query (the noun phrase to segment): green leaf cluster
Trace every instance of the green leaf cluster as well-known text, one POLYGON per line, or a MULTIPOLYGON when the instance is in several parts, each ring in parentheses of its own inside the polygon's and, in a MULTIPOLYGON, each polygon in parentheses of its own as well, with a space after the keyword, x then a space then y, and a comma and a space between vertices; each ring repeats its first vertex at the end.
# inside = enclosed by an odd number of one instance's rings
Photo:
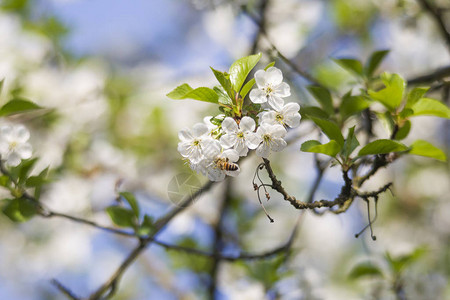
POLYGON ((148 215, 141 216, 139 204, 136 198, 133 193, 127 192, 120 192, 118 200, 127 204, 127 206, 121 205, 113 205, 106 208, 106 211, 112 221, 116 226, 128 228, 132 228, 137 235, 145 236, 151 234, 154 229, 154 222, 153 218, 148 215))

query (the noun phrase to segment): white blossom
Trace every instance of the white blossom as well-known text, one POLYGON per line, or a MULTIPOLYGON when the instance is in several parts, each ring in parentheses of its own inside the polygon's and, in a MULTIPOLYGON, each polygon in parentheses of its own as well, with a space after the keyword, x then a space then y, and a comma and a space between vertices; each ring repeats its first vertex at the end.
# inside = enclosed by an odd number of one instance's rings
POLYGON ((299 113, 300 108, 299 104, 295 103, 288 103, 278 110, 272 110, 261 113, 260 118, 262 123, 275 124, 279 124, 284 126, 288 126, 294 128, 299 126, 301 117, 299 113))
POLYGON ((232 148, 237 151, 239 156, 246 156, 249 148, 254 149, 257 147, 253 145, 259 140, 254 132, 255 128, 255 122, 252 118, 248 117, 243 117, 240 121, 239 126, 233 118, 227 117, 222 123, 222 129, 225 134, 220 138, 220 142, 224 148, 232 148))
POLYGON ((6 161, 7 166, 15 166, 19 165, 22 159, 29 159, 32 155, 32 149, 31 145, 27 142, 30 136, 30 134, 26 127, 20 124, 21 125, 4 125, 0 127, 0 151, 1 159, 6 161))
POLYGON ((208 129, 208 134, 211 136, 213 136, 214 132, 218 129, 218 126, 212 123, 211 122, 212 116, 208 116, 204 117, 203 121, 207 127, 208 129))
POLYGON ((283 126, 278 124, 274 125, 268 124, 263 122, 258 128, 256 133, 260 144, 257 145, 256 151, 257 155, 267 159, 271 152, 271 151, 278 152, 284 149, 287 145, 286 141, 282 138, 286 135, 286 130, 283 126))
POLYGON ((235 164, 238 160, 239 156, 236 150, 232 149, 228 149, 223 151, 217 152, 213 158, 208 158, 204 165, 206 165, 205 171, 208 177, 212 181, 220 181, 224 180, 226 175, 232 176, 234 177, 238 175, 240 171, 239 166, 235 164))
POLYGON ((278 110, 282 108, 284 104, 284 102, 282 98, 290 96, 290 86, 286 83, 282 82, 283 78, 282 72, 277 68, 271 67, 266 70, 260 70, 255 73, 255 78, 258 88, 251 91, 249 96, 251 101, 255 103, 263 103, 267 102, 273 109, 278 110))
POLYGON ((182 156, 189 159, 192 164, 196 164, 207 157, 211 157, 213 152, 221 148, 220 143, 216 140, 210 137, 208 127, 202 123, 198 123, 194 125, 192 130, 188 129, 184 129, 180 130, 179 135, 180 141, 178 145, 178 150, 182 156))

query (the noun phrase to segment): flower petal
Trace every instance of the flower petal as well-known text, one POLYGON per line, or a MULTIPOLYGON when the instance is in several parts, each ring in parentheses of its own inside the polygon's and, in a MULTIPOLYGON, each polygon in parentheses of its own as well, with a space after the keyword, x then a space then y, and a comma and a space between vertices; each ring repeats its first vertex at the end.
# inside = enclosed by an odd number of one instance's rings
POLYGON ((23 125, 20 124, 14 127, 14 132, 15 138, 18 143, 24 143, 29 139, 30 135, 30 133, 27 128, 23 125))
POLYGON ((271 126, 270 130, 271 134, 274 138, 281 138, 285 136, 286 134, 287 133, 285 128, 281 125, 278 124, 276 125, 271 126))
POLYGON ((250 92, 249 96, 250 100, 254 103, 262 103, 267 102, 267 98, 265 92, 259 89, 254 89, 250 92))
POLYGON ((195 138, 200 137, 208 133, 209 131, 207 125, 203 123, 198 123, 194 125, 192 131, 193 135, 195 138))
POLYGON ((9 142, 10 141, 14 139, 13 133, 13 129, 12 126, 8 125, 3 125, 5 126, 1 126, 0 131, 0 135, 2 139, 9 142))
POLYGON ((281 111, 284 105, 284 100, 281 98, 275 95, 270 95, 268 98, 268 102, 272 109, 276 110, 277 111, 281 111))
POLYGON ((300 105, 298 103, 290 102, 291 103, 287 103, 282 109, 281 112, 283 115, 287 115, 293 113, 298 113, 300 109, 300 105))
POLYGON ((235 133, 227 133, 220 138, 220 142, 224 148, 232 148, 237 142, 237 137, 235 133))
POLYGON ((177 149, 180 154, 184 157, 188 157, 190 154, 190 143, 188 142, 179 142, 178 145, 177 149))
POLYGON ((233 163, 238 161, 239 159, 239 155, 237 151, 233 149, 227 149, 229 150, 225 150, 222 154, 222 158, 228 158, 229 162, 231 162, 233 163))
POLYGON ((267 111, 261 115, 261 123, 272 124, 277 124, 276 118, 276 114, 278 114, 274 111, 267 111))
POLYGON ((32 146, 28 143, 25 143, 18 145, 16 149, 17 154, 23 159, 27 159, 31 158, 32 154, 32 146))
POLYGON ((254 75, 255 79, 257 85, 260 89, 265 87, 266 85, 266 71, 262 70, 258 70, 254 75))
POLYGON ((21 162, 21 158, 20 157, 16 152, 12 152, 7 158, 6 163, 6 165, 14 167, 18 166, 21 162))
POLYGON ((233 118, 229 117, 226 117, 222 123, 222 129, 227 133, 233 132, 237 132, 238 130, 238 126, 236 122, 233 118))
POLYGON ((280 138, 273 138, 270 145, 271 150, 277 152, 282 151, 287 145, 286 141, 280 138))
POLYGON ((259 146, 262 141, 261 137, 258 134, 254 133, 248 133, 246 136, 246 145, 247 145, 249 149, 255 149, 259 146))
POLYGON ((283 82, 278 85, 279 86, 274 87, 274 94, 280 97, 287 97, 291 95, 290 90, 290 86, 286 83, 283 82))
POLYGON ((185 128, 179 131, 178 136, 181 141, 184 142, 192 141, 194 138, 191 131, 189 129, 185 128))
POLYGON ((216 167, 212 167, 208 169, 208 178, 212 181, 221 181, 225 179, 225 173, 220 169, 216 167))
POLYGON ((253 132, 255 129, 255 121, 250 117, 245 116, 245 117, 242 118, 239 125, 240 129, 245 132, 249 131, 253 132))
POLYGON ((266 158, 270 155, 270 148, 268 144, 266 143, 262 143, 256 150, 256 154, 261 157, 266 158))
POLYGON ((220 154, 221 153, 222 147, 219 141, 215 139, 211 138, 205 138, 201 143, 201 148, 203 153, 206 158, 212 158, 220 154))
POLYGON ((301 115, 298 113, 294 113, 296 114, 289 115, 285 117, 285 122, 289 127, 293 128, 298 127, 301 119, 301 115))
POLYGON ((280 85, 278 84, 282 83, 283 77, 281 70, 275 67, 271 67, 269 68, 268 68, 265 74, 265 76, 266 82, 272 84, 273 86, 280 85))

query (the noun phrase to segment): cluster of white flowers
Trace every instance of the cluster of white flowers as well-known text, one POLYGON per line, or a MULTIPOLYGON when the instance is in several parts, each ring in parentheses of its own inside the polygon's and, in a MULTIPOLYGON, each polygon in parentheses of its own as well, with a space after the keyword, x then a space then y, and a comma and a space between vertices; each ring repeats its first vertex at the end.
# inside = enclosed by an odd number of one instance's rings
POLYGON ((239 118, 224 117, 220 127, 211 123, 211 117, 206 117, 203 123, 196 123, 192 129, 182 129, 179 133, 180 141, 178 145, 178 150, 182 156, 188 160, 192 169, 206 176, 212 181, 222 181, 226 175, 237 176, 240 170, 236 163, 241 156, 247 156, 249 149, 256 149, 256 154, 264 158, 268 158, 271 152, 279 152, 288 145, 284 139, 287 132, 286 127, 298 127, 301 117, 299 113, 300 107, 297 103, 290 103, 284 104, 283 98, 290 96, 290 88, 288 84, 283 82, 283 76, 281 71, 273 66, 266 71, 260 70, 255 73, 256 88, 251 91, 249 97, 253 103, 262 104, 263 110, 257 115, 258 125, 252 117, 246 116, 239 118))
POLYGON ((2 160, 4 160, 6 165, 11 166, 15 166, 19 165, 22 159, 27 159, 31 158, 32 154, 32 148, 28 141, 30 134, 26 127, 20 124, 18 125, 12 125, 8 124, 0 126, 0 155, 2 160))

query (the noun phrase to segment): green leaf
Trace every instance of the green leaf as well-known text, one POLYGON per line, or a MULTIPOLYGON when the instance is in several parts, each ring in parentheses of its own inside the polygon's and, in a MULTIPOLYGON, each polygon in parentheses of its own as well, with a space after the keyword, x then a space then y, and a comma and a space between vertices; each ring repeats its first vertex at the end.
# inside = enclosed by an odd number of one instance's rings
POLYGON ((166 96, 174 100, 190 99, 207 102, 218 104, 218 98, 219 98, 215 91, 209 88, 205 87, 200 87, 195 89, 191 88, 188 84, 184 84, 179 86, 169 93, 166 96))
POLYGON ((348 95, 343 97, 342 102, 340 106, 340 112, 342 120, 343 121, 344 121, 351 116, 359 113, 364 110, 370 106, 370 102, 363 97, 361 96, 352 96, 348 95))
POLYGON ((305 141, 301 146, 301 151, 308 152, 317 153, 321 153, 329 156, 334 157, 338 154, 341 149, 340 145, 335 141, 333 140, 325 144, 321 144, 319 141, 315 140, 305 141))
POLYGON ((28 177, 28 175, 37 161, 38 160, 37 158, 33 158, 33 159, 22 160, 20 164, 18 166, 12 167, 10 169, 10 174, 12 179, 19 182, 19 184, 21 184, 25 183, 28 177))
POLYGON ((444 152, 430 143, 426 141, 422 140, 417 140, 410 145, 411 149, 409 152, 409 154, 428 157, 438 159, 436 160, 446 161, 446 156, 444 152))
POLYGON ((329 117, 328 113, 327 113, 320 108, 315 106, 301 106, 300 112, 302 119, 309 119, 312 117, 326 119, 329 117))
POLYGON ((261 53, 258 54, 247 56, 240 59, 234 62, 231 66, 229 70, 230 80, 234 91, 239 92, 247 77, 250 72, 257 64, 261 57, 261 53))
POLYGON ((2 175, 1 177, 0 175, 0 186, 6 187, 8 186, 10 182, 10 178, 6 175, 2 175))
POLYGON ((408 120, 407 120, 402 127, 400 127, 396 134, 394 138, 396 140, 401 140, 407 137, 410 131, 411 127, 411 122, 408 120))
POLYGON ((330 115, 334 114, 334 109, 331 95, 329 91, 325 88, 320 86, 318 86, 311 85, 307 87, 308 90, 320 104, 323 110, 329 114, 330 115))
POLYGON ((221 86, 217 86, 212 89, 216 92, 216 93, 218 96, 218 102, 224 105, 231 107, 233 104, 231 99, 221 86))
POLYGON ((349 157, 354 150, 360 145, 354 133, 355 127, 354 125, 353 127, 349 129, 348 133, 347 138, 344 143, 344 145, 342 151, 342 155, 345 157, 349 157))
POLYGON ((370 143, 365 146, 359 151, 358 156, 372 155, 379 154, 384 154, 392 152, 399 152, 408 150, 407 146, 401 143, 392 140, 386 139, 380 139, 374 141, 370 143))
POLYGON ((123 197, 128 203, 132 209, 136 217, 139 218, 140 212, 139 204, 138 203, 135 197, 132 193, 128 192, 120 192, 119 195, 123 197))
POLYGON ((15 222, 23 222, 27 221, 34 216, 37 212, 37 208, 38 208, 36 203, 28 199, 22 198, 16 199, 9 200, 7 205, 3 209, 3 213, 10 219, 15 222))
POLYGON ((420 247, 415 249, 412 253, 404 255, 394 258, 387 252, 386 255, 386 259, 390 267, 395 274, 397 274, 401 272, 403 268, 404 268, 416 261, 424 255, 427 251, 428 250, 424 247, 420 247))
POLYGON ((410 108, 420 99, 424 96, 429 89, 429 87, 417 87, 415 88, 409 92, 406 103, 405 108, 410 108))
POLYGON ((362 64, 359 60, 350 58, 342 58, 340 59, 333 59, 334 63, 335 62, 348 71, 360 77, 363 75, 363 68, 362 64))
POLYGON ((450 109, 443 103, 437 100, 429 98, 420 98, 415 104, 411 106, 411 108, 414 112, 411 116, 428 115, 435 116, 449 119, 450 117, 450 109))
POLYGON ((227 95, 231 98, 235 97, 234 96, 233 94, 231 82, 229 78, 229 75, 224 72, 219 71, 214 69, 215 68, 210 67, 214 74, 216 78, 220 84, 223 88, 227 95))
POLYGON ((373 53, 370 57, 367 63, 364 68, 364 72, 369 79, 373 74, 379 65, 383 60, 385 57, 389 52, 389 50, 381 50, 373 53))
POLYGON ((120 227, 135 227, 135 214, 132 210, 124 208, 125 207, 115 206, 110 206, 106 208, 106 211, 114 224, 120 227))
POLYGON ((400 106, 403 98, 403 93, 405 89, 405 83, 404 79, 397 74, 383 73, 381 76, 381 78, 386 87, 383 89, 377 92, 369 90, 370 97, 377 101, 381 103, 386 107, 392 112, 396 110, 396 108, 400 106))
POLYGON ((28 100, 17 98, 8 102, 2 107, 0 109, 0 117, 2 117, 21 113, 28 112, 33 110, 42 109, 42 107, 28 100))
POLYGON ((245 97, 253 87, 256 81, 255 82, 255 78, 253 78, 247 82, 242 89, 240 93, 240 95, 242 98, 246 98, 245 97))
POLYGON ((358 279, 362 277, 383 277, 383 274, 380 269, 376 266, 370 263, 366 262, 367 263, 361 263, 357 265, 353 268, 349 274, 349 278, 352 279, 358 279))
POLYGON ((275 65, 275 61, 274 61, 270 63, 263 69, 266 71, 271 67, 273 67, 275 65))
POLYGON ((340 129, 337 124, 331 121, 323 119, 313 117, 311 118, 314 122, 315 124, 321 128, 323 132, 327 135, 330 140, 334 140, 338 142, 338 144, 342 147, 344 144, 344 139, 340 129))
POLYGON ((155 227, 153 218, 151 216, 145 215, 142 223, 139 228, 138 233, 138 234, 143 235, 148 235, 153 231, 155 227))
POLYGON ((6 79, 2 78, 4 79, 0 80, 0 96, 2 91, 3 90, 4 82, 4 80, 6 79))

